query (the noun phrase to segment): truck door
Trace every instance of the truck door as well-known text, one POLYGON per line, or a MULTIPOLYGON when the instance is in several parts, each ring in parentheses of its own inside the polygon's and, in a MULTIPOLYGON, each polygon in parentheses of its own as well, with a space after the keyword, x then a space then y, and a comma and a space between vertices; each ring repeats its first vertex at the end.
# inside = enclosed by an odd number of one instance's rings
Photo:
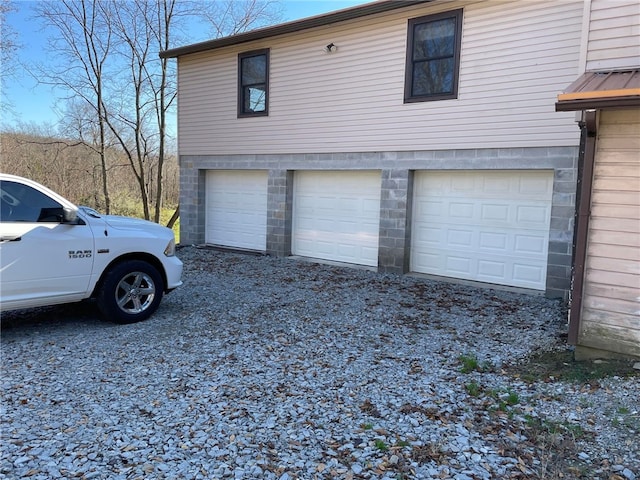
POLYGON ((8 308, 36 305, 40 299, 48 303, 79 300, 85 296, 90 280, 94 258, 94 241, 90 226, 84 223, 71 225, 62 223, 62 205, 42 192, 28 185, 12 181, 1 181, 0 187, 0 301, 8 308))

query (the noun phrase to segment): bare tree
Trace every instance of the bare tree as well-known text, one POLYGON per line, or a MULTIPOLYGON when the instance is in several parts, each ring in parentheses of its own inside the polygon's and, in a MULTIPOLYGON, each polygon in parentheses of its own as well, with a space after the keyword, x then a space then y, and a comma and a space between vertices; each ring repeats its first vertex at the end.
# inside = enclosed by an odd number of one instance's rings
MULTIPOLYGON (((167 134, 167 116, 176 96, 176 90, 170 79, 172 78, 168 59, 159 57, 160 69, 159 75, 149 75, 150 84, 153 91, 155 110, 159 134, 157 182, 155 219, 158 221, 162 205, 163 191, 163 179, 166 154, 167 134), (158 80, 153 82, 154 78, 158 80)), ((175 0, 156 0, 158 14, 149 24, 154 34, 154 38, 159 52, 168 49, 172 40, 171 31, 171 26, 174 16, 175 0)), ((173 217, 178 215, 179 210, 177 206, 173 217)))
MULTIPOLYGON (((274 0, 222 1, 205 3, 170 0, 155 0, 143 1, 138 0, 128 3, 118 2, 118 30, 129 49, 129 58, 131 62, 132 84, 136 86, 135 103, 138 109, 134 122, 128 123, 135 128, 137 137, 143 133, 143 123, 147 117, 139 111, 149 106, 153 108, 158 135, 157 140, 156 188, 154 220, 159 221, 163 195, 163 177, 166 152, 167 130, 167 117, 176 97, 172 65, 169 59, 156 57, 159 52, 170 48, 174 38, 175 24, 188 19, 203 18, 211 24, 215 36, 235 34, 253 28, 277 21, 282 16, 277 4, 274 0), (152 100, 148 105, 142 100, 150 93, 152 100), (149 58, 151 53, 156 55, 155 59, 149 58), (150 92, 144 92, 145 85, 150 92)), ((142 191, 145 185, 142 159, 138 159, 139 168, 138 173, 142 191)), ((141 192, 145 200, 147 192, 141 192)))
POLYGON ((17 42, 17 32, 7 24, 6 18, 9 13, 16 10, 15 6, 11 0, 0 0, 0 79, 4 79, 5 77, 14 73, 15 59, 15 53, 19 46, 17 42))
POLYGON ((109 212, 112 206, 112 187, 116 179, 112 172, 120 165, 116 162, 110 161, 109 157, 113 157, 114 142, 102 126, 96 114, 97 109, 83 99, 73 98, 67 100, 66 109, 58 130, 69 140, 65 143, 79 142, 85 146, 84 164, 79 170, 76 166, 76 175, 81 175, 92 179, 96 187, 93 192, 91 204, 95 208, 109 212), (109 193, 105 195, 102 187, 105 176, 109 179, 109 193), (107 198, 109 202, 109 210, 106 203, 107 198), (103 190, 103 195, 98 194, 103 190))
POLYGON ((275 0, 225 0, 221 1, 213 2, 202 11, 202 14, 210 25, 212 36, 219 37, 238 34, 246 31, 251 30, 275 23, 281 20, 283 15, 281 6, 279 2, 275 0))
POLYGON ((171 37, 171 27, 176 16, 194 15, 196 11, 176 10, 176 0, 161 0, 124 2, 113 0, 111 6, 115 21, 116 33, 120 39, 122 47, 119 52, 127 66, 130 102, 125 102, 120 105, 135 105, 134 109, 118 109, 117 120, 112 117, 109 122, 114 134, 119 140, 129 159, 140 188, 145 218, 150 218, 150 204, 153 196, 155 207, 153 218, 158 223, 163 202, 163 178, 166 152, 167 128, 167 115, 175 97, 175 88, 171 81, 171 73, 168 61, 157 56, 159 51, 169 48, 171 37), (151 195, 153 186, 152 177, 155 168, 155 195, 151 195), (122 129, 130 131, 129 142, 122 129))
MULTIPOLYGON (((0 0, 0 87, 1 87, 3 82, 7 80, 10 76, 15 74, 15 70, 16 64, 15 59, 15 55, 19 47, 17 40, 17 32, 8 25, 6 19, 9 13, 16 10, 15 5, 9 0, 0 0)), ((0 88, 0 109, 0 113, 5 113, 10 110, 10 99, 5 98, 4 89, 0 88)))
POLYGON ((39 67, 40 79, 45 83, 64 88, 69 94, 69 98, 80 98, 95 111, 95 123, 98 128, 97 149, 100 160, 102 179, 102 189, 106 213, 110 213, 111 202, 108 183, 106 151, 107 147, 105 112, 105 79, 107 75, 107 63, 110 56, 112 34, 110 16, 100 0, 58 0, 39 4, 38 13, 48 26, 53 27, 59 35, 50 39, 51 52, 60 57, 62 61, 55 67, 51 65, 39 67))
POLYGON ((113 1, 108 4, 113 16, 115 33, 121 46, 118 51, 123 67, 125 81, 121 90, 122 97, 118 103, 113 96, 111 100, 111 113, 106 119, 108 125, 126 155, 138 185, 145 219, 150 219, 149 184, 147 178, 149 174, 149 163, 154 149, 153 140, 153 129, 148 125, 150 99, 146 97, 149 88, 147 75, 145 69, 150 60, 151 50, 150 45, 151 33, 145 20, 149 15, 150 2, 122 2, 113 1), (135 108, 128 108, 131 104, 135 108))
POLYGON ((67 124, 77 129, 76 136, 92 144, 100 160, 105 208, 109 214, 111 203, 108 179, 110 170, 107 154, 114 143, 123 152, 137 186, 145 218, 159 221, 164 198, 164 177, 167 159, 167 145, 174 144, 168 133, 169 116, 173 113, 176 95, 175 65, 171 60, 159 57, 159 52, 171 48, 176 42, 188 43, 189 38, 177 36, 188 29, 189 22, 209 23, 214 36, 231 35, 278 21, 282 15, 277 0, 225 0, 213 2, 182 0, 55 0, 41 3, 37 11, 46 25, 54 29, 55 35, 50 41, 50 47, 60 62, 39 69, 39 76, 44 82, 67 90, 70 111, 81 111, 82 115, 72 115, 67 124), (78 108, 78 100, 90 107, 93 120, 86 116, 84 110, 78 108))
POLYGON ((150 208, 151 170, 155 168, 154 221, 159 221, 163 200, 163 191, 167 137, 167 118, 174 103, 176 95, 173 64, 167 58, 159 58, 158 53, 170 48, 180 23, 200 17, 210 21, 216 35, 232 34, 279 20, 280 11, 276 8, 277 2, 256 0, 244 1, 206 2, 208 3, 170 0, 144 0, 125 1, 113 0, 110 5, 115 35, 121 40, 119 52, 128 71, 129 102, 121 102, 120 106, 135 105, 135 111, 118 108, 117 119, 114 108, 108 122, 114 134, 119 140, 129 159, 140 188, 145 217, 150 219, 150 208), (123 129, 131 131, 129 135, 123 133, 123 129))

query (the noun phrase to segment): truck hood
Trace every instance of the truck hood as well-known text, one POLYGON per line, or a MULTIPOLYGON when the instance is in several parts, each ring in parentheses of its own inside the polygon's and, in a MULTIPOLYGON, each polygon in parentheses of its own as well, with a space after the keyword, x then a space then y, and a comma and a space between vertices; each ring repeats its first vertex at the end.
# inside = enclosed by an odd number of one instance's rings
POLYGON ((167 231, 173 233, 171 230, 166 227, 150 221, 138 218, 129 217, 114 215, 104 215, 89 207, 81 206, 78 210, 91 222, 89 219, 98 219, 110 227, 119 230, 132 230, 139 231, 143 230, 156 232, 161 231, 167 231))
POLYGON ((161 228, 165 228, 155 223, 142 219, 121 216, 113 215, 101 215, 101 217, 107 224, 113 228, 126 230, 129 229, 138 229, 161 228))

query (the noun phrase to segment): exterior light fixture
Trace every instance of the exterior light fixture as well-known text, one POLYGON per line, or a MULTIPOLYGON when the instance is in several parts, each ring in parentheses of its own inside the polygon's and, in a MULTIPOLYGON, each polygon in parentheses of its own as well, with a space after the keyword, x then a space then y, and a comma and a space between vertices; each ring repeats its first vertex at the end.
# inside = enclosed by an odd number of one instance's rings
POLYGON ((326 45, 325 50, 325 52, 329 53, 336 52, 338 47, 333 42, 326 45))

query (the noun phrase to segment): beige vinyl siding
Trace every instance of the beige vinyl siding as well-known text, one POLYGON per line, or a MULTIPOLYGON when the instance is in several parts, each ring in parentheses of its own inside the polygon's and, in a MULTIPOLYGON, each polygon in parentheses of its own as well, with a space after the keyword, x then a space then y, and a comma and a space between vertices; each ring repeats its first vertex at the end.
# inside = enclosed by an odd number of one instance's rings
POLYGON ((591 216, 586 265, 585 290, 579 344, 630 354, 640 355, 640 155, 640 110, 622 111, 603 111, 601 115, 595 165, 591 216))
POLYGON ((586 71, 607 70, 618 70, 626 68, 640 68, 640 3, 636 0, 591 0, 590 28, 587 55, 586 71))
POLYGON ((572 1, 524 2, 520 1, 452 2, 422 5, 208 52, 184 56, 179 59, 179 123, 181 155, 358 152, 389 150, 428 150, 577 145, 579 133, 573 112, 555 113, 555 96, 574 80, 578 67, 581 30, 582 1, 572 1), (432 102, 403 103, 407 19, 464 6, 464 22, 458 99, 432 102), (237 119, 237 53, 259 48, 271 48, 269 117, 237 119), (322 48, 333 41, 338 47, 337 52, 328 54, 322 48))

